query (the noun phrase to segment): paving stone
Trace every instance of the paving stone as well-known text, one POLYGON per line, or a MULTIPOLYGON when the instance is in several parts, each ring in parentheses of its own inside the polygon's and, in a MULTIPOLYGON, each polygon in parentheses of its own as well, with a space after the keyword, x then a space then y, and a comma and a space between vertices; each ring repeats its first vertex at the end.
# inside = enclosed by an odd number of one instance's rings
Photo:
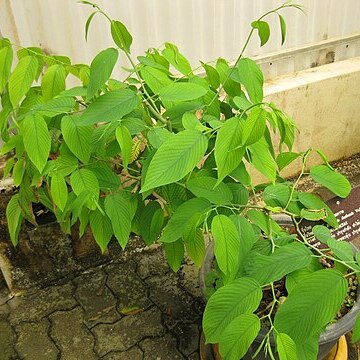
POLYGON ((157 275, 161 275, 165 274, 170 271, 170 269, 166 261, 165 257, 161 248, 157 249, 151 250, 145 252, 145 251, 136 255, 137 269, 137 273, 140 277, 140 278, 144 279, 150 276, 157 275))
POLYGON ((100 324, 91 329, 96 338, 95 346, 95 350, 100 357, 112 351, 125 351, 132 347, 145 337, 151 337, 160 336, 165 333, 165 329, 161 323, 161 312, 155 307, 138 314, 125 317, 113 324, 100 324))
POLYGON ((136 346, 124 352, 112 352, 103 357, 102 360, 143 360, 143 352, 136 346))
POLYGON ((172 329, 172 333, 175 334, 178 341, 178 347, 182 354, 183 354, 187 357, 198 349, 199 345, 199 338, 200 334, 199 329, 197 324, 187 324, 179 322, 176 327, 172 329))
POLYGON ((0 352, 1 360, 8 360, 12 359, 15 355, 14 344, 14 339, 15 335, 10 325, 7 321, 3 320, 0 320, 0 352))
POLYGON ((148 286, 137 276, 131 263, 115 263, 106 267, 106 271, 108 275, 107 284, 115 294, 118 300, 118 311, 121 313, 131 308, 136 308, 145 309, 151 306, 152 302, 148 297, 148 286))
POLYGON ((188 357, 188 360, 200 360, 200 356, 198 352, 196 352, 192 354, 188 357))
POLYGON ((182 287, 189 293, 193 296, 195 297, 202 298, 202 293, 199 282, 199 270, 195 265, 191 264, 187 264, 183 265, 179 272, 179 281, 182 287))
POLYGON ((139 343, 139 347, 140 346, 144 352, 144 360, 167 360, 171 359, 173 360, 186 359, 182 355, 176 348, 176 344, 174 339, 168 334, 161 338, 151 339, 146 339, 139 343))
POLYGON ((16 326, 16 331, 18 335, 16 347, 17 352, 21 358, 28 360, 56 360, 59 352, 55 345, 53 341, 49 338, 48 333, 50 326, 49 321, 45 319, 40 322, 31 323, 27 322, 23 322, 16 326))
POLYGON ((83 323, 83 311, 79 306, 74 309, 69 311, 58 311, 48 317, 52 324, 50 334, 60 350, 62 355, 60 359, 64 360, 79 359, 94 360, 98 358, 93 351, 94 339, 90 331, 85 326, 83 323))
POLYGON ((116 310, 116 299, 106 285, 106 279, 107 275, 101 271, 97 271, 97 272, 80 276, 74 280, 76 285, 75 296, 78 301, 81 305, 85 312, 84 317, 85 323, 90 327, 98 323, 113 323, 121 317, 116 310))
POLYGON ((37 291, 36 293, 30 296, 18 297, 13 298, 8 302, 11 311, 10 318, 10 322, 14 324, 24 321, 37 321, 51 313, 58 310, 68 310, 74 307, 77 303, 72 294, 73 292, 73 286, 70 284, 59 286, 53 286, 46 289, 37 291))
POLYGON ((198 320, 199 316, 195 311, 193 306, 194 304, 192 297, 182 290, 177 283, 177 275, 172 273, 160 276, 156 276, 146 279, 146 281, 150 287, 150 298, 161 310, 165 314, 164 321, 169 328, 175 326, 178 321, 194 323, 198 320))

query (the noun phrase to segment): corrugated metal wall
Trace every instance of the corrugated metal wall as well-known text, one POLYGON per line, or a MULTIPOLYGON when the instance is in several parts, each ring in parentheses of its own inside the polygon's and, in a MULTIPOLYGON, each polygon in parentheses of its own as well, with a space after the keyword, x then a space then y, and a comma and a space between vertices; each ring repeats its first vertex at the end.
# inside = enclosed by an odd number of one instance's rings
MULTIPOLYGON (((135 55, 139 55, 149 47, 161 47, 165 41, 175 42, 195 67, 199 64, 198 60, 209 61, 221 56, 229 60, 235 60, 249 31, 251 22, 265 12, 281 4, 279 0, 96 0, 113 18, 123 21, 128 27, 134 38, 132 50, 135 55)), ((307 15, 293 9, 288 9, 283 13, 287 21, 288 33, 287 40, 284 46, 280 49, 280 34, 278 20, 275 16, 269 19, 272 27, 272 35, 268 44, 260 49, 258 40, 255 36, 247 51, 247 55, 264 57, 269 54, 295 49, 289 52, 286 61, 278 59, 275 65, 270 69, 273 64, 271 56, 264 59, 266 73, 271 76, 316 65, 322 61, 331 61, 360 55, 360 0, 298 0, 305 8, 307 15), (335 54, 329 54, 326 46, 317 50, 317 44, 328 44, 335 54), (315 45, 316 51, 307 51, 307 45, 315 45)), ((36 45, 44 47, 49 53, 70 55, 74 62, 90 62, 94 55, 102 49, 113 45, 110 36, 109 27, 105 19, 98 15, 94 19, 89 32, 88 43, 84 39, 84 24, 92 9, 73 0, 0 0, 0 30, 3 36, 10 37, 13 42, 23 46, 36 45)))

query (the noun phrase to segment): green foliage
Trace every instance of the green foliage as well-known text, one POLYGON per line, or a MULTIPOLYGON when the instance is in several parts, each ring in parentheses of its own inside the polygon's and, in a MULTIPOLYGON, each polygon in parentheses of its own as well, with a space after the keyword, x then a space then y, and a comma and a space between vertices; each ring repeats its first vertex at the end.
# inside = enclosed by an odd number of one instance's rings
POLYGON ((315 181, 331 190, 334 194, 343 198, 346 198, 349 194, 351 190, 351 185, 348 180, 344 176, 339 173, 335 172, 335 170, 325 165, 320 165, 316 166, 313 166, 310 171, 310 175, 315 181))
POLYGON ((354 327, 352 333, 352 340, 354 343, 359 341, 360 339, 360 316, 358 315, 356 319, 354 327))
POLYGON ((258 334, 260 330, 260 319, 256 315, 252 314, 241 314, 230 323, 226 328, 223 333, 220 345, 220 353, 224 359, 235 360, 241 359, 246 353, 252 343, 258 334))
POLYGON ((115 90, 102 95, 94 100, 85 110, 80 118, 79 123, 82 125, 92 125, 96 124, 100 122, 110 122, 114 120, 120 120, 126 115, 135 110, 138 105, 139 100, 135 93, 127 88, 122 90, 115 90))
POLYGON ((142 192, 181 180, 186 175, 198 164, 205 154, 207 149, 208 141, 207 137, 199 131, 195 130, 185 130, 178 133, 168 140, 163 143, 156 152, 150 163, 149 168, 146 173, 145 182, 142 188, 142 192))
POLYGON ((36 77, 38 65, 38 61, 36 57, 31 56, 27 56, 20 59, 16 67, 10 76, 8 84, 8 90, 11 103, 14 108, 18 106, 18 104, 23 97, 29 90, 36 77))
MULTIPOLYGON (((8 39, 0 39, 0 135, 3 143, 0 154, 8 156, 3 176, 11 176, 19 191, 9 201, 6 211, 10 240, 16 246, 23 220, 36 224, 33 203, 40 203, 53 212, 63 231, 71 234, 71 227, 78 223, 80 237, 88 226, 103 254, 113 238, 125 249, 132 232, 140 236, 146 245, 157 242, 163 245, 168 263, 174 271, 179 270, 186 254, 198 267, 202 265, 207 241, 214 241, 214 263, 217 278, 204 313, 203 326, 207 343, 218 343, 224 360, 242 358, 263 326, 267 332, 261 346, 272 358, 308 360, 316 358, 319 335, 339 310, 347 290, 346 273, 360 274, 360 255, 347 243, 335 240, 327 226, 317 224, 313 229, 314 236, 306 239, 299 226, 304 219, 324 221, 328 227, 337 227, 338 223, 330 208, 316 195, 299 191, 298 185, 307 168, 311 151, 293 152, 296 125, 290 117, 263 99, 263 74, 256 62, 243 56, 252 35, 257 32, 262 47, 271 37, 268 16, 275 15, 279 21, 282 44, 286 36, 286 23, 280 12, 286 8, 301 8, 289 1, 252 22, 250 34, 233 66, 221 57, 213 63, 201 63, 204 74, 200 77, 176 45, 166 42, 161 49, 150 49, 136 60, 131 56, 132 36, 123 23, 112 19, 95 3, 80 1, 94 9, 85 23, 85 39, 95 14, 106 17, 116 48, 107 48, 96 55, 90 65, 72 63, 68 57, 48 55, 38 47, 21 48, 17 53, 19 61, 14 66, 12 44, 8 39), (127 58, 131 68, 125 80, 110 78, 120 56, 127 58), (280 171, 295 163, 302 163, 299 177, 293 182, 284 179, 280 171), (294 223, 296 234, 291 234, 277 222, 275 214, 287 214, 294 223), (252 175, 255 169, 267 178, 267 184, 255 185, 252 175), (259 309, 263 291, 271 292, 272 301, 259 309), (79 81, 74 88, 65 88, 68 73, 79 81), (319 258, 326 258, 335 268, 323 270, 319 258), (287 293, 277 295, 278 283, 285 284, 287 293), (324 245, 319 248, 313 246, 316 239, 324 245)), ((310 167, 310 177, 340 197, 346 197, 352 189, 348 180, 332 168, 325 154, 316 149, 324 164, 310 167)), ((360 324, 357 320, 353 340, 358 341, 360 324)))
POLYGON ((215 343, 220 342, 224 331, 230 323, 240 315, 245 314, 251 314, 259 305, 262 295, 261 287, 254 279, 248 278, 240 278, 219 289, 209 300, 203 318, 203 327, 207 341, 210 343, 215 343))
POLYGON ((106 82, 110 77, 118 58, 118 51, 113 48, 109 48, 98 53, 92 62, 90 68, 90 76, 89 83, 87 89, 87 99, 91 99, 106 82))
POLYGON ((220 269, 223 273, 226 279, 233 279, 237 273, 238 267, 239 258, 237 250, 240 248, 240 240, 238 232, 234 224, 229 217, 222 215, 216 215, 213 220, 211 226, 211 230, 213 238, 214 238, 215 248, 214 252, 217 260, 218 265, 220 269))
POLYGON ((274 325, 278 332, 284 333, 291 337, 295 343, 300 345, 309 338, 317 334, 333 319, 344 300, 347 290, 347 283, 341 273, 331 269, 317 271, 311 274, 306 278, 306 282, 300 283, 289 295, 284 303, 279 308, 275 317, 274 325))

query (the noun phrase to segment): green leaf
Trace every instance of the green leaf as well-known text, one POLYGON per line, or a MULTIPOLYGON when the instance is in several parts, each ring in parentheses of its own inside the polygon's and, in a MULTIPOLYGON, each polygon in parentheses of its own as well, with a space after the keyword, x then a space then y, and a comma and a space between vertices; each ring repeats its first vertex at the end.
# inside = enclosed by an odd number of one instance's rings
POLYGON ((188 61, 179 51, 177 47, 173 44, 166 42, 165 44, 165 48, 162 52, 162 54, 166 59, 172 66, 183 74, 187 76, 191 76, 192 74, 192 70, 190 65, 188 61))
POLYGON ((326 210, 324 209, 317 209, 319 210, 311 209, 312 210, 306 209, 301 209, 300 214, 301 217, 308 220, 313 221, 317 221, 326 219, 327 215, 326 210))
POLYGON ((113 234, 113 230, 111 222, 108 216, 103 214, 97 209, 90 213, 90 225, 94 238, 96 242, 99 246, 103 254, 104 253, 111 239, 113 234))
POLYGON ((3 179, 7 178, 9 175, 14 165, 14 158, 12 157, 7 160, 5 165, 3 169, 3 179))
POLYGON ((251 102, 248 101, 245 96, 241 97, 239 96, 235 96, 233 99, 234 104, 235 104, 240 110, 245 111, 252 106, 251 102))
POLYGON ((271 182, 275 182, 277 171, 277 165, 275 161, 270 152, 269 147, 265 139, 261 138, 259 141, 249 146, 250 151, 252 156, 252 162, 256 169, 268 178, 271 182))
POLYGON ((311 274, 316 271, 323 269, 323 267, 317 258, 312 258, 312 260, 309 265, 305 268, 300 269, 293 272, 287 275, 285 283, 288 294, 293 291, 294 288, 300 283, 306 281, 307 276, 311 274))
POLYGON ((9 79, 11 71, 11 67, 13 59, 13 53, 11 45, 1 48, 0 53, 0 93, 3 91, 9 79))
POLYGON ((247 58, 241 58, 238 63, 238 75, 240 83, 244 85, 247 92, 250 98, 253 103, 258 103, 262 102, 263 98, 263 83, 264 81, 262 72, 258 65, 252 60, 247 58))
POLYGON ((297 351, 297 360, 314 360, 318 359, 319 345, 319 334, 313 335, 315 336, 310 337, 305 341, 301 343, 296 343, 297 351))
POLYGON ((205 70, 207 76, 206 77, 207 80, 210 85, 215 89, 217 89, 220 85, 220 77, 218 71, 213 67, 207 64, 201 62, 201 64, 205 70))
POLYGON ((358 314, 356 318, 355 324, 352 330, 352 342, 354 343, 360 341, 360 314, 358 314))
POLYGON ((233 182, 228 182, 230 183, 226 183, 227 187, 229 188, 232 193, 233 198, 232 199, 232 204, 242 205, 246 205, 248 201, 249 197, 249 193, 248 191, 242 184, 233 182))
POLYGON ((298 360, 296 346, 295 342, 291 339, 291 337, 284 333, 278 333, 276 336, 276 346, 279 357, 280 360, 298 360))
POLYGON ((99 184, 97 179, 95 175, 92 171, 88 169, 82 168, 82 169, 74 171, 71 175, 70 179, 70 183, 74 193, 78 196, 86 190, 96 199, 99 197, 99 184))
POLYGON ((89 221, 89 211, 87 208, 83 208, 80 214, 79 219, 79 238, 83 237, 85 233, 85 231, 88 225, 89 221))
POLYGON ((204 134, 196 130, 184 130, 175 135, 161 145, 155 154, 150 163, 141 192, 145 192, 157 187, 175 182, 181 179, 191 171, 199 162, 203 157, 207 149, 208 139, 204 134))
POLYGON ((161 56, 162 55, 156 54, 158 55, 152 54, 147 54, 147 57, 143 56, 138 56, 137 58, 140 63, 141 64, 150 67, 158 69, 167 74, 170 74, 169 69, 169 65, 166 59, 161 56), (159 62, 156 61, 155 57, 156 55, 159 62), (151 56, 152 58, 148 57, 151 56))
POLYGON ((252 222, 260 228, 265 234, 270 235, 270 231, 274 234, 276 234, 282 231, 281 227, 269 216, 263 212, 255 209, 251 209, 247 211, 247 215, 251 221, 252 222))
POLYGON ((257 107, 252 109, 245 121, 243 129, 242 138, 242 146, 247 146, 257 142, 260 138, 264 136, 266 125, 266 112, 261 108, 257 107))
POLYGON ((159 91, 160 96, 163 101, 185 101, 197 99, 203 96, 207 93, 207 90, 203 87, 197 84, 189 83, 182 83, 176 82, 178 83, 173 83, 162 88, 159 91))
POLYGON ((115 193, 106 197, 105 202, 105 211, 108 217, 110 218, 114 234, 122 248, 124 249, 128 241, 131 229, 131 223, 135 213, 131 208, 131 200, 126 198, 120 193, 115 193))
POLYGON ((42 80, 41 85, 42 93, 45 100, 49 100, 53 98, 62 92, 65 88, 65 83, 66 73, 65 69, 63 65, 56 64, 49 67, 45 73, 42 80))
POLYGON ((278 184, 274 185, 270 185, 265 188, 263 194, 263 199, 266 204, 266 205, 274 207, 280 207, 285 208, 286 205, 290 197, 291 191, 289 187, 289 186, 281 184, 278 184))
POLYGON ((230 204, 233 197, 231 190, 230 190, 225 183, 221 183, 216 187, 217 179, 205 176, 203 177, 196 177, 189 180, 186 184, 187 187, 195 196, 204 198, 208 200, 213 204, 222 205, 230 204))
POLYGON ((281 31, 281 40, 282 38, 281 45, 285 44, 284 43, 286 38, 286 23, 282 15, 278 14, 279 18, 280 25, 281 31))
POLYGON ((62 91, 59 95, 62 97, 79 97, 77 96, 85 97, 87 94, 87 88, 82 86, 76 86, 69 89, 62 91))
POLYGON ((312 231, 316 238, 321 242, 325 244, 327 244, 328 239, 332 237, 330 230, 325 226, 321 225, 315 225, 312 229, 312 231))
POLYGON ((90 156, 90 148, 91 140, 93 129, 91 125, 87 126, 79 126, 77 119, 73 116, 67 115, 62 118, 61 123, 61 129, 65 142, 73 154, 85 164, 89 162, 90 156))
POLYGON ((293 243, 277 248, 271 255, 267 256, 257 253, 252 253, 248 259, 248 262, 246 268, 246 273, 251 277, 257 280, 262 286, 278 280, 289 273, 304 267, 308 266, 312 259, 311 255, 312 255, 311 251, 303 245, 298 243, 293 243))
POLYGON ((154 94, 159 94, 160 90, 166 86, 172 84, 172 80, 162 71, 149 66, 143 66, 140 71, 141 75, 145 82, 150 88, 154 94))
POLYGON ((229 96, 233 97, 240 96, 243 94, 240 87, 238 83, 231 79, 232 78, 228 75, 233 71, 229 66, 226 60, 222 58, 219 58, 216 63, 216 70, 218 71, 220 78, 220 80, 223 85, 225 91, 229 96))
POLYGON ((132 111, 138 106, 139 100, 137 96, 133 91, 126 89, 116 90, 107 93, 95 99, 88 107, 84 112, 81 117, 79 123, 82 125, 91 125, 96 124, 100 122, 110 122, 114 120, 119 120, 132 111))
POLYGON ((305 207, 309 209, 313 209, 317 210, 324 209, 326 210, 327 216, 325 220, 329 225, 337 229, 338 225, 338 224, 337 220, 332 211, 324 202, 315 195, 310 193, 305 193, 299 192, 298 195, 299 200, 305 207))
POLYGON ((219 267, 222 272, 223 272, 227 279, 233 279, 238 271, 240 242, 239 234, 236 227, 229 217, 222 215, 216 215, 213 219, 211 226, 211 230, 215 245, 214 251, 216 260, 219 267))
POLYGON ((46 121, 45 121, 43 117, 39 115, 31 115, 26 117, 21 123, 21 131, 23 138, 25 149, 30 159, 39 171, 41 173, 45 166, 48 159, 49 154, 51 146, 51 140, 46 121))
POLYGON ((133 40, 131 35, 124 24, 119 21, 112 20, 111 23, 111 34, 114 41, 117 46, 124 51, 128 53, 130 53, 130 48, 133 40))
POLYGON ((193 129, 201 131, 205 131, 210 129, 202 124, 193 112, 187 112, 183 115, 182 119, 182 123, 184 128, 188 130, 192 130, 193 129))
POLYGON ((331 250, 337 258, 343 261, 347 261, 351 262, 354 261, 354 251, 352 246, 350 243, 343 241, 336 240, 332 238, 327 239, 327 244, 331 250))
POLYGON ((152 127, 148 133, 147 135, 150 143, 153 148, 158 149, 165 141, 174 136, 174 133, 171 132, 164 128, 156 127, 152 127))
POLYGON ((278 155, 276 159, 276 162, 280 171, 290 164, 299 157, 302 155, 300 153, 288 152, 283 152, 278 155))
POLYGON ((124 126, 121 125, 117 127, 116 132, 116 138, 121 150, 122 160, 124 169, 125 167, 126 169, 130 161, 132 148, 132 138, 128 129, 124 126))
POLYGON ((240 163, 245 152, 244 148, 241 148, 243 124, 240 119, 236 118, 232 118, 227 120, 219 130, 217 134, 214 151, 215 159, 218 170, 218 184, 237 167, 240 163))
POLYGON ((163 211, 159 203, 155 201, 150 201, 144 208, 141 214, 140 221, 139 229, 142 236, 146 245, 149 245, 156 241, 162 229, 164 222, 164 216, 163 211))
POLYGON ((296 344, 300 344, 321 331, 328 323, 332 321, 339 310, 343 302, 347 292, 347 282, 343 277, 341 273, 332 269, 326 269, 317 271, 309 275, 304 283, 299 283, 288 296, 285 302, 279 308, 275 316, 274 325, 278 332, 285 333, 293 339, 296 344))
POLYGON ((91 22, 94 16, 98 13, 100 12, 98 11, 96 11, 91 14, 90 15, 86 21, 85 26, 85 39, 87 42, 89 27, 91 22))
POLYGON ((64 211, 65 206, 67 202, 68 196, 68 190, 66 182, 64 177, 57 173, 52 176, 51 181, 51 196, 54 203, 58 206, 61 211, 64 211))
POLYGON ((197 228, 193 229, 193 231, 187 232, 186 232, 183 237, 188 256, 194 262, 195 266, 199 267, 202 265, 205 254, 205 242, 204 235, 201 229, 197 228))
POLYGON ((90 69, 90 80, 87 89, 87 101, 91 100, 97 93, 99 89, 103 86, 110 77, 114 67, 118 59, 118 51, 113 48, 109 48, 102 51, 96 55, 91 64, 90 69))
POLYGON ((310 175, 313 179, 313 180, 329 189, 331 191, 336 195, 340 197, 345 198, 350 194, 351 190, 351 185, 346 177, 325 165, 320 165, 314 166, 310 169, 310 175))
POLYGON ((247 220, 246 218, 240 215, 231 215, 230 218, 234 224, 237 230, 240 241, 240 246, 238 250, 239 262, 238 273, 243 273, 246 265, 246 260, 251 249, 258 239, 258 236, 256 235, 252 226, 247 220))
POLYGON ((175 273, 179 270, 183 260, 184 256, 184 247, 183 243, 180 239, 175 242, 170 243, 166 243, 164 244, 165 254, 167 260, 171 268, 175 273))
POLYGON ((252 28, 258 30, 258 35, 260 39, 260 46, 261 46, 265 45, 268 41, 270 36, 270 28, 268 23, 267 22, 258 20, 251 23, 252 28))
POLYGON ((18 238, 23 218, 22 213, 22 212, 19 200, 19 194, 15 194, 10 200, 6 208, 6 213, 8 229, 10 236, 11 241, 14 246, 16 246, 18 242, 18 238))
POLYGON ((25 160, 22 158, 21 157, 15 164, 13 168, 12 175, 12 176, 14 183, 15 186, 19 186, 21 184, 25 171, 25 160))
POLYGON ((209 209, 211 205, 209 201, 205 199, 201 198, 194 198, 185 202, 178 206, 164 229, 163 233, 159 241, 164 243, 168 243, 176 241, 182 236, 186 227, 188 223, 195 214, 203 214, 209 209))
POLYGON ((246 186, 250 186, 251 184, 251 179, 249 174, 247 171, 245 166, 243 162, 240 162, 239 166, 236 167, 230 174, 231 177, 242 184, 246 186))
POLYGON ((56 97, 43 104, 38 104, 34 106, 32 111, 29 113, 40 114, 43 116, 50 117, 54 117, 70 111, 74 108, 75 104, 75 100, 73 98, 63 97, 56 97))
POLYGON ((203 327, 207 343, 218 343, 221 339, 225 329, 235 318, 242 314, 250 314, 257 309, 258 306, 262 297, 261 287, 256 280, 249 278, 241 278, 235 280, 229 284, 224 286, 216 291, 214 295, 211 296, 206 306, 203 318, 203 327))
POLYGON ((224 359, 231 360, 238 360, 242 358, 247 352, 251 344, 252 344, 259 332, 261 327, 260 320, 256 315, 252 314, 241 314, 230 323, 226 328, 223 333, 219 342, 219 350, 221 355, 224 359))
POLYGON ((98 162, 99 163, 89 165, 89 169, 94 173, 98 180, 99 184, 101 190, 109 192, 110 191, 114 192, 118 190, 121 184, 120 180, 119 175, 114 172, 109 164, 98 162))
POLYGON ((12 73, 10 77, 8 86, 9 88, 9 94, 11 102, 14 108, 16 107, 24 95, 27 93, 36 77, 38 65, 38 61, 36 57, 32 56, 26 56, 20 59, 16 67, 12 73))

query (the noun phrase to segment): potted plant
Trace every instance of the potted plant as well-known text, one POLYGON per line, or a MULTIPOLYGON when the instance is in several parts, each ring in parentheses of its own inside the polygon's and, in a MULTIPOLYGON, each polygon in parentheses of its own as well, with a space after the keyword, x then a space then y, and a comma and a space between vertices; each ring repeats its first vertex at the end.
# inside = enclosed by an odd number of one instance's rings
MULTIPOLYGON (((7 204, 7 221, 11 239, 15 247, 23 219, 37 225, 32 206, 39 203, 52 212, 66 234, 78 222, 80 237, 89 226, 97 243, 104 252, 113 236, 124 249, 131 233, 139 234, 147 245, 157 241, 163 244, 168 262, 174 271, 179 270, 185 251, 197 266, 201 266, 205 253, 205 233, 214 240, 214 250, 219 276, 215 285, 220 288, 210 299, 205 310, 204 328, 208 343, 219 343, 224 359, 239 359, 244 355, 260 330, 260 320, 266 320, 268 328, 262 343, 273 358, 271 344, 274 337, 280 359, 314 359, 316 355, 319 334, 334 317, 344 301, 348 290, 348 281, 360 271, 359 258, 348 243, 333 241, 327 226, 316 227, 315 236, 326 245, 324 249, 314 246, 308 238, 288 234, 272 219, 271 214, 282 213, 291 216, 297 227, 301 219, 322 220, 334 228, 338 225, 330 209, 314 195, 298 191, 297 185, 306 168, 310 150, 300 153, 292 152, 296 124, 277 107, 263 100, 263 75, 257 64, 243 55, 251 36, 257 30, 262 46, 269 40, 270 30, 265 18, 270 15, 278 15, 283 43, 286 35, 286 24, 280 12, 286 8, 301 8, 289 1, 254 21, 247 41, 233 67, 221 58, 214 63, 200 63, 205 76, 199 76, 174 44, 166 43, 163 49, 150 49, 135 62, 131 54, 132 36, 121 22, 112 19, 97 5, 87 1, 81 2, 95 8, 85 25, 86 36, 93 17, 99 13, 107 18, 116 48, 108 48, 97 54, 90 65, 72 64, 67 56, 48 56, 39 48, 19 48, 17 65, 12 69, 13 52, 10 40, 2 39, 0 43, 0 88, 1 96, 0 129, 3 142, 0 154, 9 156, 3 174, 11 174, 18 191, 7 204), (248 201, 258 190, 248 172, 249 167, 257 169, 270 183, 262 185, 264 205, 248 201), (128 76, 122 81, 110 78, 120 52, 126 56, 131 66, 128 76), (293 183, 281 177, 279 172, 299 157, 304 162, 299 178, 293 183), (270 294, 270 300, 259 315, 255 315, 264 294, 270 294), (82 84, 66 89, 67 76, 77 77, 82 84), (319 259, 330 265, 331 269, 320 269, 319 259), (321 304, 310 309, 305 306, 309 303, 321 304), (284 288, 278 297, 278 283, 284 288)), ((325 165, 311 167, 310 174, 314 180, 344 198, 352 190, 349 182, 332 168, 320 151, 325 165)))

